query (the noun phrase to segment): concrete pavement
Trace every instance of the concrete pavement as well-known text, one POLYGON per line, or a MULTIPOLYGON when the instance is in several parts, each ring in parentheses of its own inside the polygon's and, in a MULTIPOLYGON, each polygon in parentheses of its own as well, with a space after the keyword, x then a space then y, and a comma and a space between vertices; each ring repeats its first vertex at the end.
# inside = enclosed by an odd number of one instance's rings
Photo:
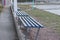
POLYGON ((17 38, 15 28, 12 16, 10 13, 10 11, 9 7, 5 7, 0 15, 0 40, 17 40, 17 38))
POLYGON ((43 9, 42 10, 50 12, 54 14, 60 15, 60 5, 35 5, 32 7, 35 7, 39 9, 43 9))

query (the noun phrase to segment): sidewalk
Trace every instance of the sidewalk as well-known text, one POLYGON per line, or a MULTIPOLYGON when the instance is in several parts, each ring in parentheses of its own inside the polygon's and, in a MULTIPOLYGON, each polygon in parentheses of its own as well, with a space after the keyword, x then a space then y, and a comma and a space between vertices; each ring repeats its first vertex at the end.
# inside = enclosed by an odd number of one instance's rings
POLYGON ((0 15, 0 40, 16 40, 16 36, 15 27, 13 21, 12 15, 10 13, 9 7, 5 7, 0 15))
POLYGON ((45 11, 50 12, 57 15, 60 15, 60 5, 34 5, 33 7, 44 10, 45 11))

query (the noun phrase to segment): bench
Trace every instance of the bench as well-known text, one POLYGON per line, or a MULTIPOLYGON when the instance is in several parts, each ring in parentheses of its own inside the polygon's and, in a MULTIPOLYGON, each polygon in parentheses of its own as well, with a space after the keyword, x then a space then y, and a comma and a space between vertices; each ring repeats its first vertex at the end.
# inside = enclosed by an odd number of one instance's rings
MULTIPOLYGON (((22 11, 20 11, 16 12, 16 13, 20 21, 18 22, 22 23, 25 28, 26 28, 26 29, 28 33, 28 28, 38 28, 37 33, 35 39, 36 40, 37 40, 38 33, 41 27, 42 29, 43 27, 43 25, 42 25, 33 18, 26 13, 22 11)), ((27 33, 26 34, 27 36, 27 33)), ((26 39, 25 38, 25 40, 26 40, 26 39)))
POLYGON ((16 12, 17 15, 25 27, 32 28, 30 27, 35 28, 43 28, 43 25, 42 25, 33 18, 23 11, 20 11, 16 12))

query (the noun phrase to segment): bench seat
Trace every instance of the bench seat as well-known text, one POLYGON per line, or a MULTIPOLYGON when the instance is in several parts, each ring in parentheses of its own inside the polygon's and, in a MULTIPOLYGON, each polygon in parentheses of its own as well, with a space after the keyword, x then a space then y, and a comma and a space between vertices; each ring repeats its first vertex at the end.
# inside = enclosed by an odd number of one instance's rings
POLYGON ((30 28, 42 28, 43 26, 38 22, 31 17, 27 16, 29 17, 19 17, 19 18, 25 27, 30 28))
POLYGON ((21 21, 24 26, 24 27, 31 28, 43 28, 43 25, 42 25, 30 16, 25 12, 23 11, 19 11, 15 13, 18 15, 16 16, 18 16, 20 21, 21 21))

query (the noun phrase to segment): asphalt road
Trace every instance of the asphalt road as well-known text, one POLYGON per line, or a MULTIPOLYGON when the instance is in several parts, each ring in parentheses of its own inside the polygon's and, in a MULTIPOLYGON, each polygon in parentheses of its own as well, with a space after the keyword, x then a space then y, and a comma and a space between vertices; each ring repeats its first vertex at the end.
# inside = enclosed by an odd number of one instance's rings
POLYGON ((9 7, 5 7, 0 15, 0 40, 17 40, 17 37, 14 24, 12 16, 10 12, 9 7))

